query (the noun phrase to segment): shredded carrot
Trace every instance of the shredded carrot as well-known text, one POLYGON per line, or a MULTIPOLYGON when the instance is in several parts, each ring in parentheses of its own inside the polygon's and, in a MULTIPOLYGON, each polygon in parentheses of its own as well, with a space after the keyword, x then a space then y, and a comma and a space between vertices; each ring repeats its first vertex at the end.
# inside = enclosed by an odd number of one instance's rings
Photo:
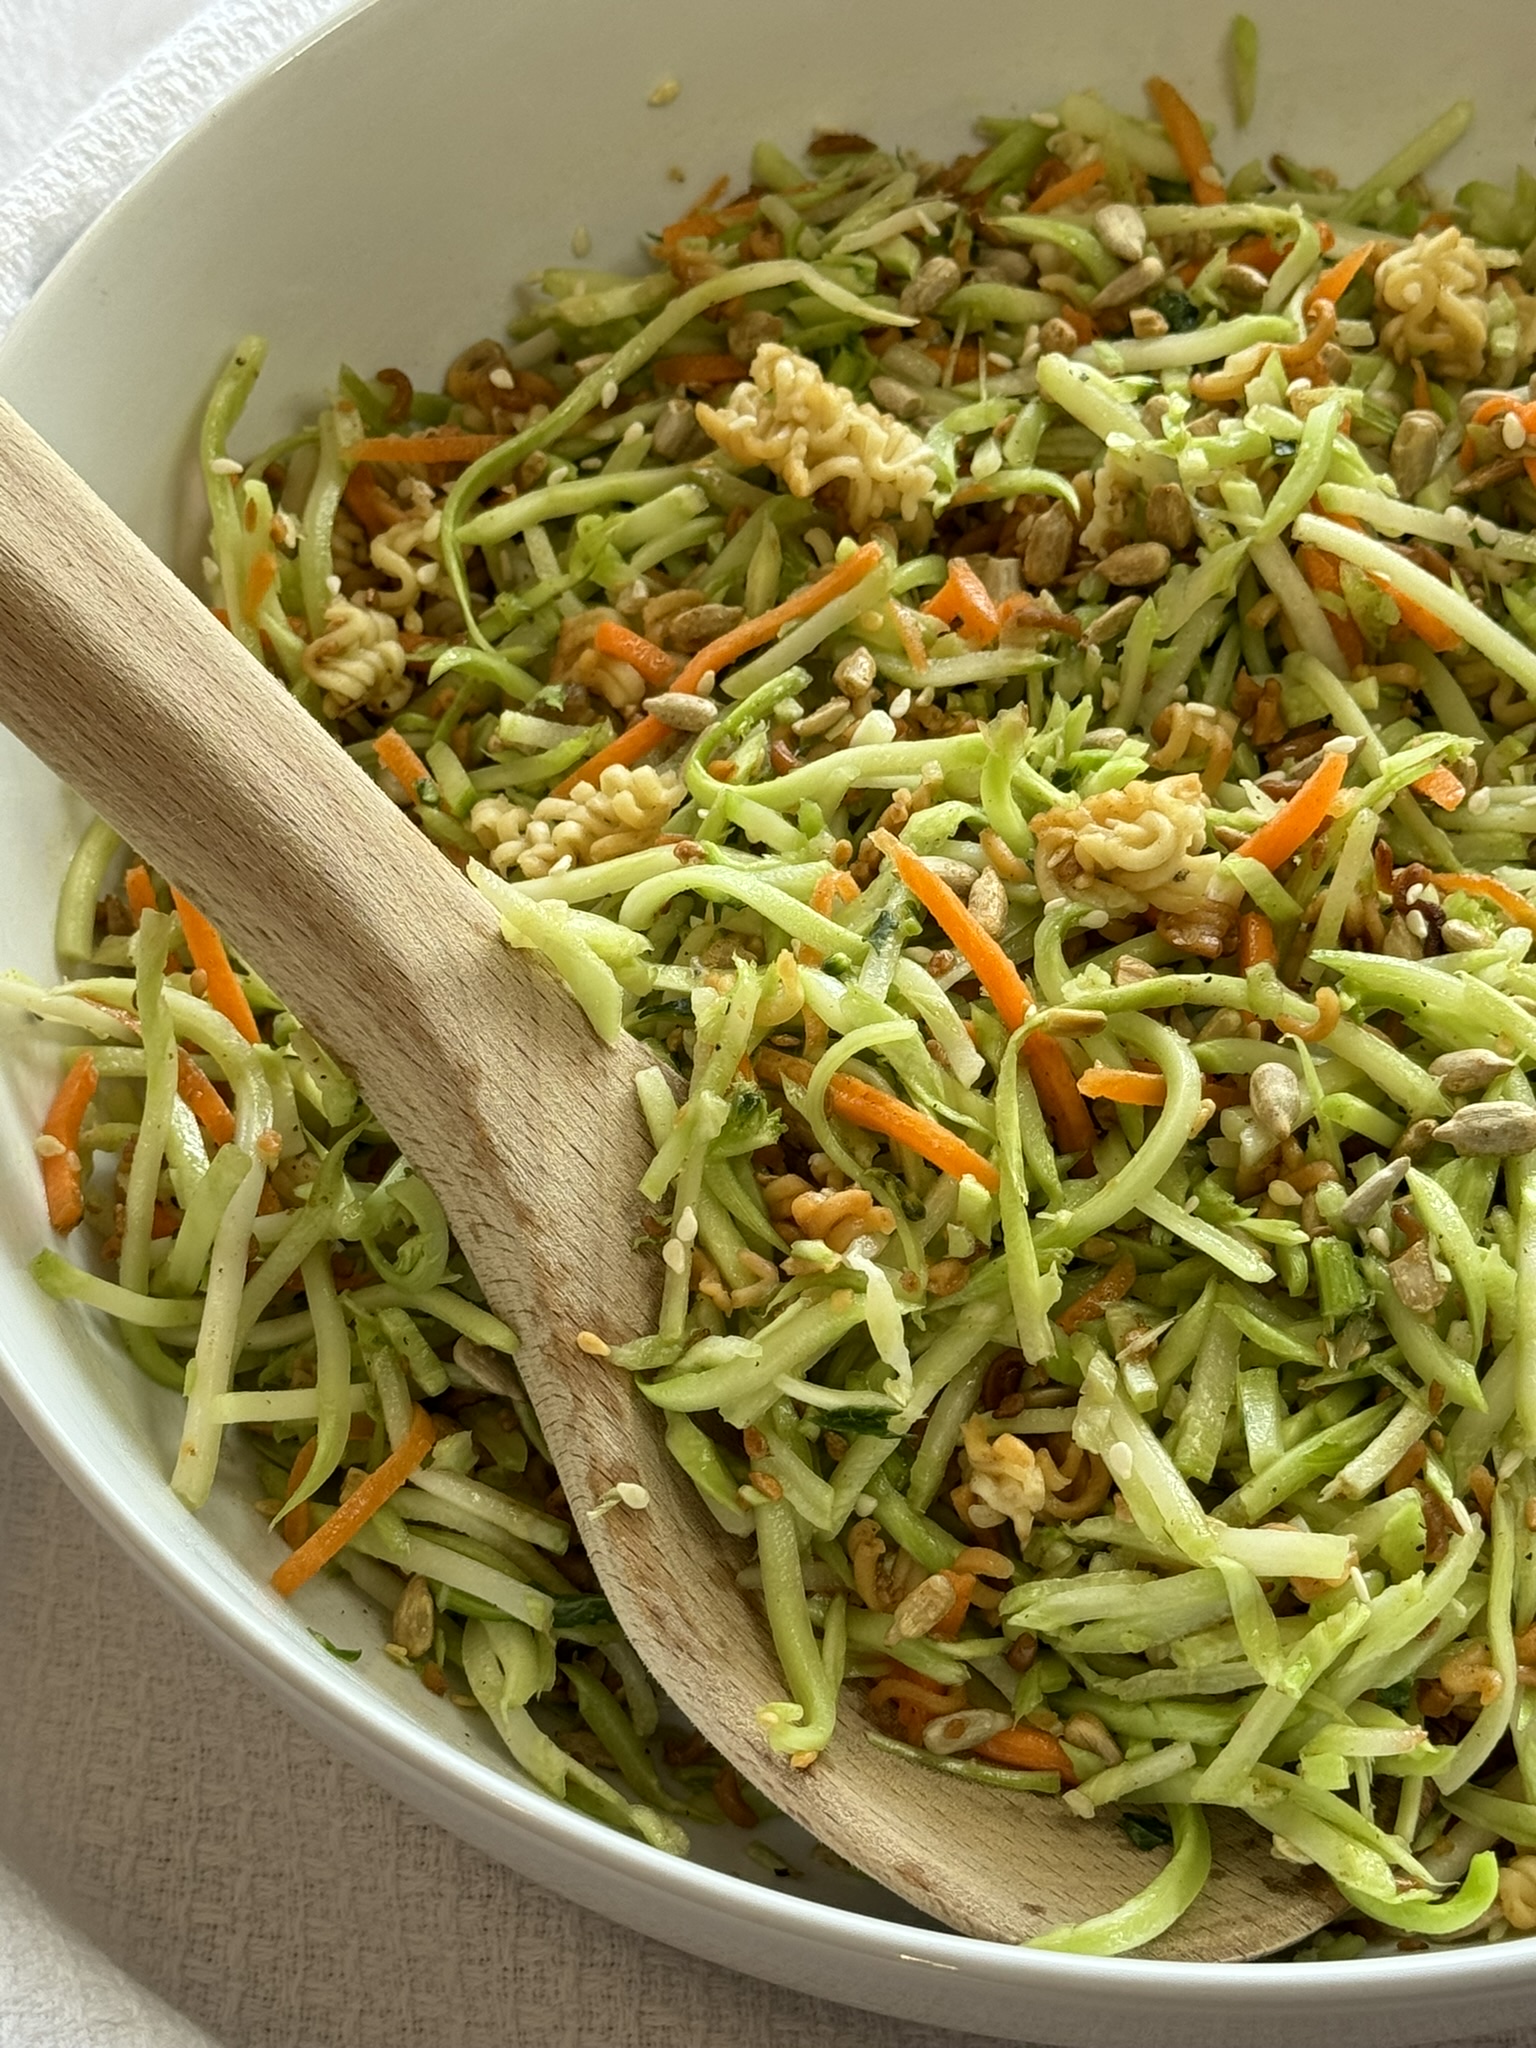
POLYGON ((730 354, 686 353, 660 359, 653 366, 653 379, 659 385, 714 385, 742 380, 749 375, 749 366, 730 354))
POLYGON ((1257 271, 1266 276, 1272 276, 1283 259, 1281 250, 1268 236, 1256 234, 1245 238, 1232 245, 1228 252, 1228 261, 1257 271))
POLYGON ((1248 1100, 1246 1086, 1205 1076, 1202 1080, 1201 1089, 1202 1097, 1212 1103, 1218 1110, 1231 1107, 1246 1106, 1248 1100))
MULTIPOLYGON (((834 1112, 847 1121, 910 1148, 956 1181, 968 1174, 991 1192, 1000 1187, 999 1175, 991 1163, 930 1117, 889 1094, 845 1073, 833 1074, 825 1099, 834 1112)), ((786 1078, 803 1087, 809 1083, 813 1069, 811 1062, 767 1049, 757 1055, 757 1071, 763 1079, 772 1083, 786 1078)))
POLYGON ((416 797, 422 784, 430 780, 430 773, 422 759, 402 736, 393 728, 387 728, 374 737, 373 746, 376 755, 382 766, 392 774, 412 798, 416 797))
MULTIPOLYGON (((1296 562, 1311 587, 1335 596, 1342 595, 1342 581, 1337 559, 1326 550, 1307 544, 1296 549, 1296 562)), ((1346 613, 1341 615, 1330 610, 1325 613, 1341 654, 1352 670, 1362 664, 1366 652, 1363 637, 1353 618, 1346 613)))
POLYGON ((1079 640, 1083 630, 1080 621, 1071 614, 1062 612, 1047 600, 1027 592, 1022 592, 1005 600, 999 611, 1000 623, 1024 629, 1054 632, 1079 640))
POLYGON ((1031 203, 1027 211, 1038 214, 1049 212, 1069 200, 1079 197, 1106 177, 1106 168, 1103 159, 1095 156, 1045 187, 1031 203))
POLYGON ((1166 1079, 1160 1074, 1145 1073, 1135 1070, 1108 1068, 1096 1064, 1079 1077, 1077 1085, 1081 1094, 1091 1099, 1102 1099, 1126 1105, 1157 1107, 1166 1103, 1166 1079))
POLYGON ((1045 1031, 1035 1031, 1024 1040, 1024 1056, 1038 1098, 1058 1152, 1079 1154, 1079 1171, 1092 1171, 1093 1148, 1098 1135, 1074 1072, 1060 1043, 1045 1031))
POLYGON ((1325 300, 1320 303, 1312 320, 1306 337, 1302 342, 1278 347, 1277 352, 1282 365, 1289 373, 1305 368, 1319 356, 1323 348, 1336 334, 1338 322, 1336 311, 1331 302, 1325 300))
POLYGON ((48 1217, 53 1228, 61 1233, 73 1230, 84 1215, 81 1163, 77 1151, 84 1114, 98 1086, 98 1069, 90 1052, 83 1052, 74 1061, 55 1095, 41 1127, 42 1138, 57 1142, 64 1149, 40 1160, 48 1217))
POLYGON ((1368 572, 1372 582, 1392 599, 1398 610, 1402 624, 1409 635, 1418 639, 1435 652, 1449 652, 1461 644, 1461 635, 1424 605, 1404 594, 1384 573, 1368 572))
POLYGON ((379 484, 370 463, 359 463, 350 471, 343 493, 343 500, 370 538, 379 536, 397 523, 400 517, 400 508, 392 502, 379 484))
POLYGON ((401 1443, 373 1473, 369 1474, 326 1521, 272 1573, 271 1583, 284 1597, 292 1594, 338 1554, 375 1513, 416 1471, 437 1439, 431 1418, 419 1405, 413 1407, 412 1425, 401 1443))
MULTIPOLYGON (((893 862, 904 883, 969 961, 1009 1034, 1016 1030, 1033 1007, 1033 997, 1016 967, 948 885, 890 833, 876 831, 872 840, 893 862)), ((1096 1134, 1065 1053, 1050 1035, 1038 1031, 1025 1040, 1024 1055, 1058 1149, 1063 1152, 1090 1153, 1096 1134)))
POLYGON ((493 434, 454 433, 438 435, 428 434, 409 436, 386 436, 361 440, 342 451, 344 460, 353 465, 365 462, 441 464, 467 464, 476 461, 493 449, 503 445, 509 436, 493 434))
POLYGON ((1122 1299, 1134 1284, 1137 1270, 1133 1258, 1125 1253, 1054 1320, 1064 1332, 1071 1334, 1100 1317, 1106 1307, 1122 1299))
POLYGON ((1226 189, 1214 167, 1203 127, 1198 117, 1172 84, 1158 76, 1147 80, 1146 89, 1183 169, 1195 203, 1203 205, 1219 204, 1226 200, 1226 189))
POLYGON ((1332 804, 1342 786, 1350 757, 1341 751, 1329 752, 1298 791, 1236 850, 1240 855, 1257 860, 1272 871, 1293 854, 1317 831, 1329 816, 1332 804))
POLYGON ((1001 1765, 1028 1770, 1058 1772, 1065 1786, 1076 1786, 1078 1779, 1069 1757, 1057 1738, 1042 1730, 1022 1725, 1001 1732, 978 1745, 975 1754, 987 1760, 1001 1765))
POLYGON ((1415 781, 1412 786, 1415 791, 1443 810, 1453 811, 1464 801, 1467 793, 1463 784, 1447 766, 1437 765, 1429 773, 1415 781))
POLYGON ((897 632, 909 662, 915 672, 921 673, 929 668, 929 657, 923 636, 910 609, 894 601, 889 608, 894 618, 897 632))
POLYGON ((970 1573, 947 1568, 943 1574, 953 1588, 954 1600, 949 1610, 931 1628, 930 1635, 940 1640, 950 1641, 955 1639, 969 1609, 976 1584, 976 1576, 970 1573))
MULTIPOLYGON (((706 673, 718 673, 741 656, 773 640, 784 625, 815 612, 853 588, 881 562, 882 552, 879 542, 868 542, 831 570, 772 609, 731 629, 698 651, 668 686, 673 693, 695 693, 706 673)), ((554 795, 565 796, 581 781, 597 783, 604 769, 616 763, 631 764, 677 737, 675 730, 648 713, 555 786, 554 795)))
MULTIPOLYGON (((312 1520, 309 1501, 305 1500, 287 1511, 281 1523, 281 1533, 291 1550, 299 1550, 311 1533, 312 1520)), ((311 1468, 318 1445, 318 1433, 302 1444, 293 1461, 286 1498, 291 1500, 300 1490, 311 1468)))
POLYGON ((668 683, 673 673, 675 661, 663 649, 630 628, 611 620, 604 620, 597 627, 593 637, 593 645, 598 653, 624 661, 636 670, 646 682, 656 685, 668 683))
POLYGON ((127 869, 124 880, 124 895, 136 929, 144 914, 157 907, 155 890, 147 868, 139 863, 127 869))
POLYGON ((193 1112, 199 1123, 215 1143, 220 1145, 231 1142, 235 1135, 235 1119, 229 1106, 212 1083, 184 1048, 178 1047, 178 1094, 193 1112))
POLYGON ((871 836, 873 843, 891 860, 903 882, 969 961, 1008 1033, 1016 1031, 1034 1004, 1026 983, 996 940, 978 923, 956 892, 891 833, 877 829, 871 836))
POLYGON ((1237 957, 1240 970, 1244 973, 1258 964, 1275 964, 1278 960, 1278 949, 1272 925, 1265 914, 1256 910, 1247 910, 1239 917, 1237 957))
POLYGON ((208 919, 173 886, 171 893, 193 963, 206 977, 206 1000, 229 1020, 249 1043, 259 1043, 259 1030, 243 987, 233 969, 220 936, 208 919))
POLYGON ((1445 873, 1432 875, 1429 880, 1443 893, 1459 892, 1482 897, 1493 903, 1513 922, 1528 930, 1536 931, 1536 909, 1514 890, 1490 876, 1473 873, 1445 873))
POLYGON ((945 623, 958 623, 960 634, 971 646, 986 646, 997 638, 1000 628, 1000 615, 997 607, 981 580, 963 557, 957 556, 950 560, 947 579, 939 591, 921 608, 925 613, 945 623))
POLYGON ((242 601, 244 615, 248 621, 254 622, 262 604, 277 580, 278 568, 275 554, 269 550, 264 550, 253 557, 247 576, 242 601))
POLYGON ((1348 288, 1372 254, 1375 246, 1371 241, 1361 244, 1330 269, 1322 274, 1307 296, 1305 306, 1308 311, 1318 302, 1325 301, 1336 306, 1348 288))
POLYGON ((1082 308, 1065 301, 1060 308, 1057 316, 1072 328, 1079 346, 1085 346, 1094 340, 1098 331, 1092 317, 1082 308))

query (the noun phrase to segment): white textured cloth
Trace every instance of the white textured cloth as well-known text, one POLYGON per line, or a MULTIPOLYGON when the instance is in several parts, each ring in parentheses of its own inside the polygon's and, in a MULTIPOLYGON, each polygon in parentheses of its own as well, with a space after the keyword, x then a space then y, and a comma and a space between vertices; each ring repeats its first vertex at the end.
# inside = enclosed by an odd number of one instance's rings
MULTIPOLYGON (((252 1691, 113 1548, 0 1409, 0 1640, 7 1646, 0 1720, 0 2048, 490 2048, 968 2048, 962 2037, 854 2013, 736 1976, 613 1926, 494 1864, 385 1795, 252 1691)), ((340 10, 343 0, 226 0, 189 20, 196 0, 0 0, 6 75, 0 130, 0 331, 110 199, 256 67, 340 10)))

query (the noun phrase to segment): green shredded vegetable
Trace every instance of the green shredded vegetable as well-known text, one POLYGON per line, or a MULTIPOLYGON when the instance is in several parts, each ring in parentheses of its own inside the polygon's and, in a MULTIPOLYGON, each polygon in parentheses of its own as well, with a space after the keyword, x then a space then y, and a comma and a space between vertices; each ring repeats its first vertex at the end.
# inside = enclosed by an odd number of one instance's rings
MULTIPOLYGON (((641 274, 545 270, 506 335, 429 370, 400 458, 356 467, 355 443, 388 430, 400 374, 342 371, 306 421, 236 474, 230 454, 266 345, 242 340, 215 381, 201 435, 213 601, 368 774, 387 728, 427 761, 411 814, 495 907, 508 943, 542 951, 607 1044, 629 1031, 656 1056, 640 1090, 656 1153, 640 1192, 664 1276, 657 1329, 586 1332, 593 1372, 628 1371, 710 1516, 742 1543, 783 1677, 757 1712, 762 1781, 816 1766, 851 1698, 882 1758, 1068 1809, 1164 1858, 1138 1895, 1034 1945, 1115 1956, 1155 1940, 1199 1897, 1211 1864, 1209 1810, 1231 1809, 1324 1873, 1372 1938, 1456 1939, 1530 1925, 1536 1845, 1536 961, 1536 467, 1528 455, 1536 180, 1429 185, 1472 110, 1455 104, 1376 169, 1254 160, 1210 207, 1162 124, 1079 91, 1035 119, 983 121, 981 150, 944 169, 847 138, 797 161, 761 143, 745 199, 684 216, 641 274), (1442 261, 1456 317, 1420 320, 1407 268, 1442 261), (1371 257, 1335 306, 1326 274, 1368 240, 1371 257), (475 461, 433 460, 435 437, 489 436, 475 461)), ((190 1507, 207 1500, 230 1427, 255 1448, 264 1520, 300 1541, 430 1413, 434 1450, 339 1557, 390 1614, 392 1654, 480 1714, 536 1784, 667 1852, 736 1802, 667 1760, 677 1728, 595 1588, 515 1367, 515 1336, 485 1308, 438 1205, 320 1044, 237 963, 261 1022, 252 1046, 186 970, 174 919, 124 898, 127 848, 100 822, 85 833, 61 889, 58 987, 0 977, 0 997, 100 1063, 85 1121, 40 1144, 51 1186, 77 1174, 99 1261, 38 1253, 39 1286, 116 1322, 134 1365, 186 1402, 173 1485, 190 1507)), ((1255 115, 1259 34, 1236 15, 1224 48, 1238 126, 1255 115)))

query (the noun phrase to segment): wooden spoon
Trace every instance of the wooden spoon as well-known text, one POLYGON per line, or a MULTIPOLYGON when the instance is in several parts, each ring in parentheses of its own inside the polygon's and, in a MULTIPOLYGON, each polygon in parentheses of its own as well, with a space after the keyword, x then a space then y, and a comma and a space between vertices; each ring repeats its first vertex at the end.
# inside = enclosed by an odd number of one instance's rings
MULTIPOLYGON (((746 1550, 722 1536, 665 1450, 656 1419, 625 1375, 582 1353, 573 1339, 588 1328, 615 1342, 655 1327, 659 1261, 634 1252, 639 1180, 651 1156, 632 1082, 649 1055, 633 1040, 604 1050, 544 960, 503 945, 494 912, 327 734, 9 408, 0 403, 0 718, 197 903, 353 1072, 365 1097, 436 1191, 493 1307, 520 1331, 519 1367, 547 1433, 573 1514, 616 1615, 655 1678, 727 1759, 822 1842, 925 1912, 964 1932, 1009 1942, 1113 1907, 1145 1884, 1158 1866, 1110 1821, 1088 1826, 1053 1799, 1012 1797, 905 1765, 875 1750, 848 1695, 834 1746, 811 1770, 794 1770, 765 1750, 753 1713, 785 1690, 758 1605, 734 1583, 746 1550), (620 1480, 640 1481, 651 1505, 591 1519, 592 1506, 620 1480)), ((1185 1959, 1236 1959, 1265 1954, 1318 1928, 1338 1907, 1316 1875, 1274 1860, 1257 1831, 1218 1815, 1215 1868, 1200 1901, 1150 1952, 1185 1959)))

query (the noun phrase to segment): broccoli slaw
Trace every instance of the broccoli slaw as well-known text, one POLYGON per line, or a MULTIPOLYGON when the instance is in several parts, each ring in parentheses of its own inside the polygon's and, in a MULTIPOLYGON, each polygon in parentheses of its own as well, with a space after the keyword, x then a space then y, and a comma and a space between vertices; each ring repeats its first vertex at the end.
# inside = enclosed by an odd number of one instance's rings
MULTIPOLYGON (((607 1041, 628 1029, 659 1056, 639 1086, 657 1157, 641 1188, 664 1286, 657 1330, 573 1332, 597 1371, 630 1371, 765 1607, 785 1679, 759 1726, 781 1769, 814 1769, 849 1683, 891 1767, 939 1770, 1067 1807, 1172 1852, 1136 1899, 1040 1944, 1114 1955, 1154 1939, 1197 1896, 1209 1862, 1206 1808, 1236 1808, 1338 1887, 1350 1925, 1414 1942, 1536 1927, 1536 1195, 1536 881, 1529 735, 1536 718, 1536 181, 1432 195, 1423 178, 1471 118, 1459 105, 1353 189, 1281 157, 1222 176, 1181 95, 1153 79, 1145 121, 1081 92, 1029 119, 981 123, 984 148, 944 166, 829 134, 799 164, 761 144, 740 197, 718 186, 654 239, 644 276, 551 268, 507 339, 466 349, 438 392, 346 369, 319 419, 242 463, 227 450, 265 349, 243 342, 220 377, 203 425, 211 593, 230 625, 497 906, 508 942, 546 953, 607 1041)), ((664 1846, 742 1798, 711 1758, 667 1770, 650 1687, 578 1559, 533 1415, 437 1206, 330 1060, 186 903, 94 828, 65 885, 60 950, 82 975, 46 993, 9 977, 0 996, 74 1033, 67 1078, 40 1145, 55 1223, 79 1219, 92 1155, 119 1156, 108 1282, 45 1252, 38 1279, 115 1316, 138 1365, 189 1398, 179 1493, 206 1499, 225 1427, 259 1428, 264 1502, 295 1547, 282 1587, 335 1561, 390 1607, 399 1651, 481 1708, 536 1780, 664 1846)))

